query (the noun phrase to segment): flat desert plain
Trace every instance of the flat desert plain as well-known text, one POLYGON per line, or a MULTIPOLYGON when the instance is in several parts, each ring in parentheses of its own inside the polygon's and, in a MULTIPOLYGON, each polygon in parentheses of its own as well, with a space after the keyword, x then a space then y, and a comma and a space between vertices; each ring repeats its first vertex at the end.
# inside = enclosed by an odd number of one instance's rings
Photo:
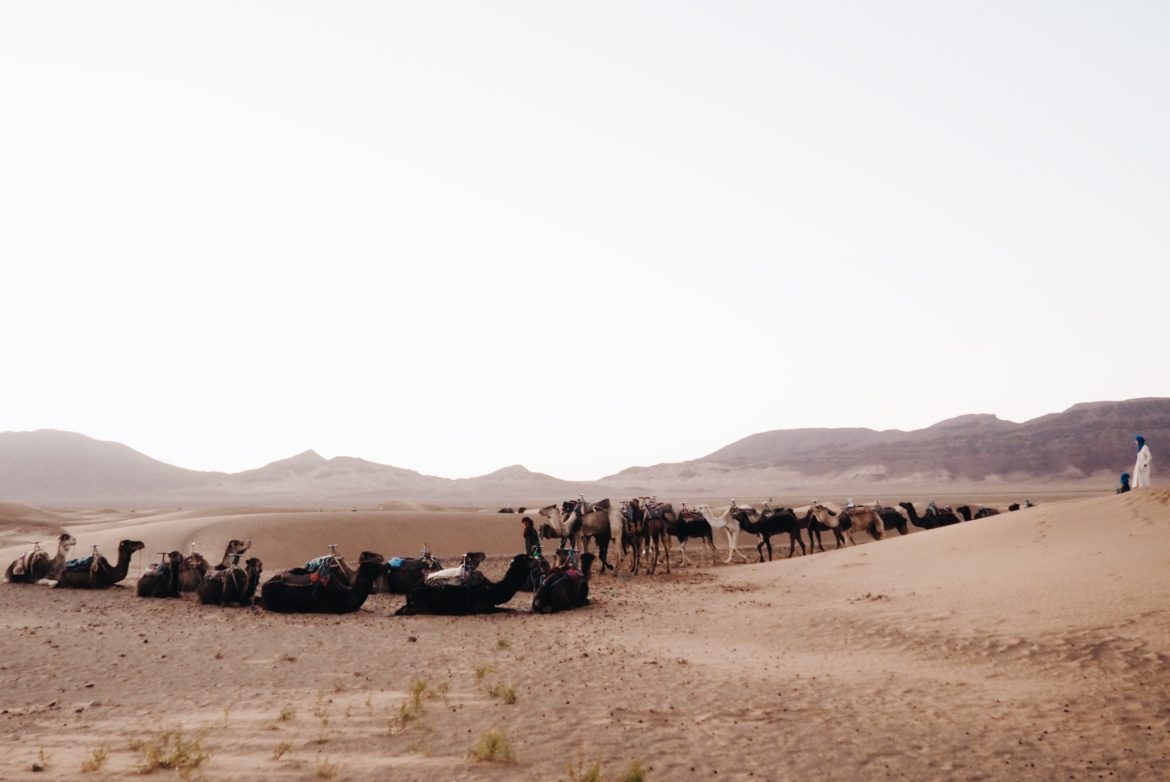
MULTIPOLYGON (((0 507, 0 554, 7 565, 30 539, 48 540, 63 527, 78 537, 78 555, 96 544, 111 556, 120 537, 144 540, 123 587, 97 593, 0 584, 0 779, 128 779, 153 769, 153 776, 225 780, 290 779, 583 779, 599 767, 598 779, 1004 779, 1166 779, 1170 768, 1170 491, 1147 491, 1042 501, 1037 507, 972 522, 764 564, 698 565, 632 578, 593 574, 591 607, 551 616, 532 615, 524 592, 494 616, 394 617, 403 597, 374 594, 356 615, 275 616, 256 608, 205 608, 192 599, 139 600, 132 585, 157 551, 195 547, 216 560, 230 537, 250 538, 267 571, 302 563, 334 543, 353 560, 361 550, 412 556, 425 544, 446 559, 473 548, 494 555, 484 569, 497 577, 520 544, 519 516, 425 507, 328 512, 261 509, 44 511, 10 503, 0 507)), ((739 545, 754 560, 754 538, 744 535, 739 545)))

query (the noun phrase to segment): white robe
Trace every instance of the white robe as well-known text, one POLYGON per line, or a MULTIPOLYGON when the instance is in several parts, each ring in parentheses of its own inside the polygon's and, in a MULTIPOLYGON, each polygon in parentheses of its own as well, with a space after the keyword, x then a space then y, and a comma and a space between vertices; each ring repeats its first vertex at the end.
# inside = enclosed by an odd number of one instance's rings
POLYGON ((1133 473, 1132 488, 1146 488, 1150 486, 1150 476, 1152 457, 1148 444, 1146 444, 1138 451, 1133 473))

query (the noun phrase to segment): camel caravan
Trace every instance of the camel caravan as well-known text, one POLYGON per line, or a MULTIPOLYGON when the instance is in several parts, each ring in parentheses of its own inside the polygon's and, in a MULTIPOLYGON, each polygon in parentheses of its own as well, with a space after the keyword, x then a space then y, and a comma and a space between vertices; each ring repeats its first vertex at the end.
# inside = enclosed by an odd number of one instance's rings
MULTIPOLYGON (((535 509, 521 508, 525 552, 512 558, 503 576, 496 582, 479 570, 486 558, 482 552, 467 552, 458 566, 446 567, 424 547, 419 557, 385 557, 373 551, 361 552, 355 568, 331 545, 329 553, 306 562, 304 566, 279 571, 262 582, 263 563, 255 557, 240 561, 251 548, 251 540, 229 540, 220 561, 214 565, 194 548, 185 556, 179 551, 156 552, 160 560, 148 567, 135 584, 138 597, 175 599, 194 592, 200 604, 227 607, 258 607, 271 612, 343 614, 359 610, 372 592, 404 595, 405 601, 395 614, 467 615, 495 612, 521 592, 532 593, 531 612, 544 614, 589 606, 589 586, 593 564, 599 561, 601 574, 622 572, 656 574, 660 561, 666 574, 671 572, 672 540, 677 567, 695 565, 687 551, 687 542, 698 541, 697 564, 717 564, 716 531, 727 541, 727 565, 737 558, 750 562, 739 546, 740 535, 755 536, 758 561, 773 560, 772 537, 788 538, 788 557, 825 551, 823 533, 831 533, 835 549, 855 544, 858 532, 881 541, 890 530, 905 536, 912 526, 927 530, 997 515, 1002 509, 970 505, 948 508, 929 502, 921 510, 912 503, 857 505, 851 499, 841 508, 818 502, 802 508, 741 505, 734 500, 718 514, 707 504, 677 506, 653 497, 637 497, 614 504, 608 498, 592 503, 581 497, 535 509), (558 540, 553 562, 544 557, 540 540, 558 540), (597 555, 588 550, 595 543, 597 555)), ((40 584, 69 589, 109 589, 127 578, 132 555, 145 548, 144 542, 126 539, 119 542, 113 564, 94 545, 87 557, 68 559, 77 539, 66 533, 59 536, 53 558, 37 543, 8 566, 4 579, 11 583, 40 584)), ((1004 510, 1019 510, 1015 503, 1004 510)))

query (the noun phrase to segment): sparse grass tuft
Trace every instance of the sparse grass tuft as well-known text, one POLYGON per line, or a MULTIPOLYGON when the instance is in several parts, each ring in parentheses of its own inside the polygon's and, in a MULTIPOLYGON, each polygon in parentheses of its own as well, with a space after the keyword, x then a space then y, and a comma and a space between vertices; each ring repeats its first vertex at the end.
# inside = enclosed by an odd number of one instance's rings
POLYGON ((274 761, 280 760, 291 748, 291 744, 285 740, 275 746, 271 759, 274 761))
POLYGON ((339 765, 331 762, 326 758, 322 757, 318 757, 316 767, 316 771, 315 775, 317 779, 321 779, 330 780, 336 778, 340 770, 339 765))
POLYGON ((487 663, 476 664, 474 671, 477 681, 482 680, 486 675, 488 673, 494 670, 494 666, 487 663))
POLYGON ((510 742, 503 730, 499 728, 492 728, 482 735, 472 751, 471 756, 475 761, 486 762, 515 763, 515 754, 510 742))
POLYGON ((499 649, 507 649, 511 647, 511 644, 509 640, 501 636, 498 636, 496 642, 496 647, 499 649))
POLYGON ((285 707, 281 709, 279 716, 279 721, 285 722, 293 720, 295 717, 296 713, 294 709, 290 707, 285 707))
POLYGON ((53 756, 46 753, 43 747, 40 747, 38 751, 38 761, 42 768, 43 769, 47 769, 53 756))
POLYGON ((494 698, 500 698, 505 704, 514 704, 516 701, 516 694, 514 689, 511 685, 507 685, 500 683, 496 683, 488 688, 488 695, 494 698))
POLYGON ((84 773, 90 773, 98 771, 104 766, 109 753, 108 748, 103 745, 94 750, 81 764, 81 771, 84 773))
POLYGON ((427 681, 417 678, 413 678, 408 686, 407 693, 407 699, 399 705, 398 713, 390 722, 391 733, 400 732, 406 728, 409 723, 422 715, 425 711, 423 699, 430 691, 427 681))
POLYGON ((647 773, 647 769, 637 761, 631 761, 624 774, 619 778, 618 782, 645 782, 647 773))
POLYGON ((170 728, 155 733, 148 739, 138 743, 138 748, 143 754, 143 764, 140 769, 141 773, 149 773, 158 768, 178 770, 183 778, 211 759, 211 753, 202 745, 209 732, 209 728, 202 729, 190 738, 185 738, 181 728, 170 728))

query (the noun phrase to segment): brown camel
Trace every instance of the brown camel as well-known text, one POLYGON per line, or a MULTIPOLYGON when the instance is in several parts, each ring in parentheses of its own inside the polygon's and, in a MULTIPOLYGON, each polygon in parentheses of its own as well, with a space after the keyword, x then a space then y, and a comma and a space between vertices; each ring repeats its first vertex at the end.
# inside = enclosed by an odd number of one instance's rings
POLYGON ((579 569, 573 567, 557 568, 549 572, 541 585, 536 591, 533 598, 532 609, 534 613, 550 613, 567 610, 588 605, 589 583, 591 569, 595 556, 591 553, 586 553, 581 556, 581 565, 579 569))
POLYGON ((55 580, 63 568, 69 552, 76 543, 75 537, 67 533, 59 535, 56 555, 50 560, 46 551, 40 548, 39 543, 35 544, 32 550, 23 554, 9 565, 5 573, 5 580, 11 583, 36 583, 42 580, 55 580))
MULTIPOLYGON (((202 555, 193 551, 190 555, 184 559, 180 569, 180 588, 182 592, 195 592, 207 574, 213 570, 212 566, 202 555)), ((227 544, 223 558, 220 564, 214 567, 215 570, 221 570, 239 563, 239 558, 251 547, 251 540, 243 541, 233 539, 227 544)))
POLYGON ((110 588, 124 579, 127 574, 131 557, 133 553, 146 547, 141 541, 121 540, 118 546, 118 557, 116 565, 111 565, 105 557, 97 554, 95 545, 92 556, 82 559, 69 561, 62 570, 56 583, 56 588, 93 589, 101 589, 110 588))
POLYGON ((332 556, 323 557, 326 567, 320 570, 298 568, 282 571, 265 582, 261 589, 260 603, 268 611, 291 613, 350 613, 359 610, 372 590, 374 581, 384 570, 385 562, 382 556, 373 552, 363 552, 359 559, 359 565, 351 581, 347 579, 339 566, 340 557, 332 556))
POLYGON ((869 533, 874 540, 883 540, 885 532, 885 525, 880 514, 871 508, 864 506, 846 507, 841 513, 842 526, 849 535, 852 543, 852 532, 855 530, 869 533))
POLYGON ((249 558, 243 567, 236 565, 210 572, 199 586, 198 594, 200 602, 204 604, 233 605, 246 606, 251 604, 258 586, 263 566, 258 558, 249 558))
POLYGON ((172 551, 163 555, 162 561, 153 565, 144 573, 140 577, 136 586, 138 596, 163 598, 170 597, 180 597, 180 582, 179 575, 183 557, 179 551, 172 551))

